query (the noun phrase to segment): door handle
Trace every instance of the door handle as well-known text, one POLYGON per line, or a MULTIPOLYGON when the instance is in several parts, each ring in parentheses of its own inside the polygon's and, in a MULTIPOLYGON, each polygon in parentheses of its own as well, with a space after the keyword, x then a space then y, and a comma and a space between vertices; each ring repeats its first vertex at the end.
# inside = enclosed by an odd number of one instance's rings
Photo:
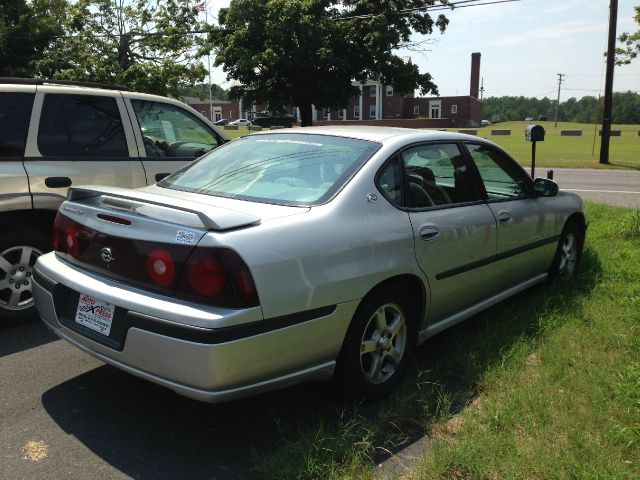
POLYGON ((68 177, 46 177, 45 180, 45 185, 50 188, 64 188, 68 187, 72 185, 72 180, 68 177))
POLYGON ((435 240, 439 237, 441 232, 437 226, 433 225, 425 225, 420 227, 419 232, 419 236, 422 240, 429 241, 435 240))
POLYGON ((502 211, 498 213, 498 219, 499 223, 506 226, 507 225, 511 225, 513 222, 513 217, 509 212, 505 211, 502 211))
POLYGON ((171 174, 169 173, 157 173, 156 175, 155 173, 155 178, 156 182, 157 182, 165 178, 171 174))

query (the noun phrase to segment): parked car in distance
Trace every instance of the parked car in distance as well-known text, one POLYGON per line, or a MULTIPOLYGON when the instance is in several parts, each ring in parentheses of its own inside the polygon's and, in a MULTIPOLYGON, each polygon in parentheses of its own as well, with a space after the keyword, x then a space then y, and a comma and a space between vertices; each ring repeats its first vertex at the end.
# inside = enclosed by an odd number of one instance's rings
POLYGON ((229 122, 228 125, 248 126, 251 125, 251 121, 247 119, 241 119, 243 118, 229 122))
POLYGON ((56 334, 101 360, 199 401, 221 402, 309 380, 328 380, 336 373, 350 389, 372 398, 388 393, 400 379, 412 349, 437 333, 549 277, 572 277, 580 259, 586 228, 584 205, 576 194, 561 192, 552 180, 532 178, 500 147, 479 137, 446 132, 377 127, 343 127, 339 126, 268 131, 244 137, 213 151, 152 186, 136 189, 88 186, 72 188, 55 219, 55 251, 38 258, 35 269, 34 295, 41 318, 56 334))
POLYGON ((297 120, 294 116, 288 115, 270 115, 266 114, 264 115, 260 115, 256 117, 251 120, 252 125, 256 125, 260 126, 264 128, 268 128, 272 127, 279 126, 290 128, 296 124, 297 120))
POLYGON ((533 117, 529 116, 527 117, 525 117, 524 121, 533 121, 533 117))
POLYGON ((0 327, 37 318, 32 295, 32 275, 36 257, 53 249, 51 230, 57 209, 66 196, 68 187, 86 183, 133 188, 150 185, 230 139, 192 108, 179 101, 155 95, 142 94, 121 86, 54 80, 0 78, 0 232, 0 327))
POLYGON ((540 121, 547 121, 548 119, 549 118, 545 115, 540 115, 538 119, 540 121))
POLYGON ((481 125, 482 127, 491 125, 491 122, 488 120, 484 119, 482 120, 481 121, 481 125))
POLYGON ((220 119, 214 122, 213 123, 218 126, 223 126, 229 124, 230 120, 228 119, 223 119, 225 118, 221 119, 220 119))
POLYGON ((490 122, 493 124, 502 122, 502 120, 500 116, 497 116, 495 115, 490 118, 490 122))

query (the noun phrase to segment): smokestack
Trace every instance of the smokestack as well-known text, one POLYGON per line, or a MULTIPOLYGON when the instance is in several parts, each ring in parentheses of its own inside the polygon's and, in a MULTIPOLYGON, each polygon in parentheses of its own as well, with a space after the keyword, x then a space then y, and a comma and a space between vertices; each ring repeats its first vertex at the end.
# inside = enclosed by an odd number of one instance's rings
POLYGON ((476 52, 472 53, 471 64, 470 89, 470 96, 477 98, 479 97, 480 71, 480 66, 481 52, 476 52))

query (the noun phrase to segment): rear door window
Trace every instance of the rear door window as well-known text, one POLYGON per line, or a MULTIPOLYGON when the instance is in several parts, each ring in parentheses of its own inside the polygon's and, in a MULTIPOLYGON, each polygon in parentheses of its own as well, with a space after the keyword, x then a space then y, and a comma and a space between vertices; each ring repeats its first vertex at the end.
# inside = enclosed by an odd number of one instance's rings
POLYGON ((102 158, 121 157, 128 157, 128 151, 125 134, 119 110, 115 99, 111 97, 87 95, 72 95, 46 94, 44 100, 38 137, 38 145, 41 155, 47 156, 98 157, 102 158))
POLYGON ((30 93, 0 93, 0 157, 22 157, 24 154, 24 150, 33 103, 34 98, 34 94, 30 93))

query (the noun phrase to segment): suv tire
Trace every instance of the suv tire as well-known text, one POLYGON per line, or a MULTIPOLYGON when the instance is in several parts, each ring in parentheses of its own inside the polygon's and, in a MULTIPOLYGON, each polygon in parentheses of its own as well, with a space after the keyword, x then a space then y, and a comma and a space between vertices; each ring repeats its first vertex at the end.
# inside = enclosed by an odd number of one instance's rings
POLYGON ((0 327, 31 321, 37 319, 37 314, 34 304, 32 293, 33 276, 32 271, 38 256, 52 250, 52 243, 51 236, 43 231, 35 229, 12 231, 0 238, 0 327))

